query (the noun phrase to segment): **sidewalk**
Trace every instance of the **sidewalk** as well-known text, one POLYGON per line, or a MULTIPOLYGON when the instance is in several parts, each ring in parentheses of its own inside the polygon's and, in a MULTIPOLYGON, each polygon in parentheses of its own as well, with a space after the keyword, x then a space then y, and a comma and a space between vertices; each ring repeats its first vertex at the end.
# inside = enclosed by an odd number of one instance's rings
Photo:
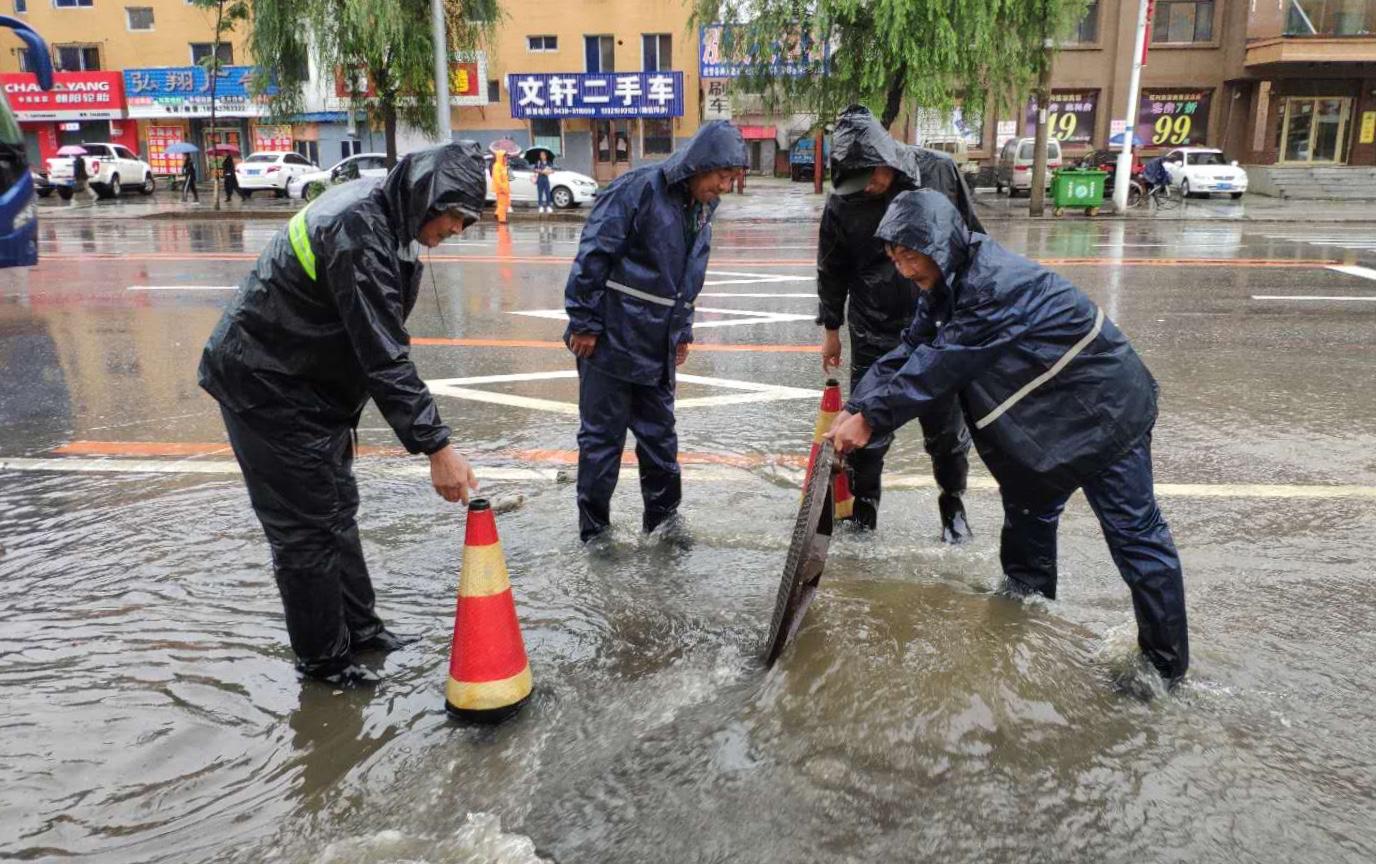
MULTIPOLYGON (((1086 216, 1083 210, 1069 210, 1059 219, 1078 220, 1107 220, 1336 223, 1350 222, 1355 223, 1376 222, 1376 203, 1353 201, 1303 201, 1248 194, 1236 201, 1226 197, 1187 199, 1177 208, 1156 213, 1148 209, 1131 209, 1124 216, 1112 213, 1112 201, 1107 201, 1099 214, 1093 217, 1086 216)), ((991 189, 981 188, 975 194, 976 211, 981 221, 990 222, 1033 220, 1028 214, 1029 198, 1012 199, 991 189)), ((1054 220, 1053 207, 1048 195, 1043 220, 1054 220)))

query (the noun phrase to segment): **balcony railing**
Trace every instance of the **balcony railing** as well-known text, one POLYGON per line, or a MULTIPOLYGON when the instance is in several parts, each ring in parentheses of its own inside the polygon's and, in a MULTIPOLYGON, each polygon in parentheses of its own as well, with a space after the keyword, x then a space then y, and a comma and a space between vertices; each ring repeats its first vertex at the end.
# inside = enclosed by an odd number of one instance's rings
POLYGON ((1376 36, 1376 0, 1290 0, 1284 35, 1288 36, 1349 37, 1376 36))

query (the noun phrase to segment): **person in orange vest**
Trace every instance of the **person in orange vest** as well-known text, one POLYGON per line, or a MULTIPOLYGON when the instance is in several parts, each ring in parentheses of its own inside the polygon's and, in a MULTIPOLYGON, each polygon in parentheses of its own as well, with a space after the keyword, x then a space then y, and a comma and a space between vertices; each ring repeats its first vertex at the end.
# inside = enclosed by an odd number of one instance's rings
POLYGON ((510 180, 508 166, 508 154, 502 150, 494 150, 494 159, 492 167, 492 178, 493 188, 496 198, 496 219, 499 224, 506 224, 508 212, 510 208, 510 180))

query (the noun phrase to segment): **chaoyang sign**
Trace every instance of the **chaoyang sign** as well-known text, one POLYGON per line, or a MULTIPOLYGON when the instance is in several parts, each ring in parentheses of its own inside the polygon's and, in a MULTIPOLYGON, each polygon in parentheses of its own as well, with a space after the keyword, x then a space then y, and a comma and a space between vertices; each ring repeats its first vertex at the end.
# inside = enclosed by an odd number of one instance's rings
POLYGON ((0 73, 0 84, 17 119, 21 121, 59 121, 117 119, 124 117, 125 103, 122 75, 117 71, 86 71, 82 72, 56 72, 54 89, 46 91, 40 88, 33 73, 0 73))

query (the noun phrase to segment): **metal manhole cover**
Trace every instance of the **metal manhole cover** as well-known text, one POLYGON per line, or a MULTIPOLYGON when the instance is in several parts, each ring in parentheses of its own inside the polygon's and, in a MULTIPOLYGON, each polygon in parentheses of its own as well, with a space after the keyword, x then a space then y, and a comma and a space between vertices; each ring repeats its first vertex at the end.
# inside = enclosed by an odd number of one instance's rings
POLYGON ((833 446, 829 441, 823 443, 812 472, 805 481, 804 493, 778 593, 765 654, 766 666, 772 666, 799 629, 806 610, 816 592, 825 564, 833 527, 833 468, 836 462, 833 446))

